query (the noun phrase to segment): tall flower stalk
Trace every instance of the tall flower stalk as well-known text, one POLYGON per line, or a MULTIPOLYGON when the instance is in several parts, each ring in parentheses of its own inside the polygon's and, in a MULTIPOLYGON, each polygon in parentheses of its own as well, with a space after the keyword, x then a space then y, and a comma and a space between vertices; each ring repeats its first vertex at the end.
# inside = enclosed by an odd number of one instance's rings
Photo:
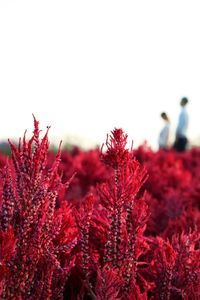
MULTIPOLYGON (((55 244, 56 238, 58 234, 67 235, 67 231, 73 231, 73 228, 65 228, 65 232, 61 232, 64 211, 58 214, 55 208, 59 190, 64 188, 70 183, 62 184, 58 169, 61 151, 59 147, 57 156, 51 168, 47 170, 47 157, 49 144, 48 139, 48 128, 44 137, 40 140, 39 135, 40 133, 38 121, 34 118, 34 130, 32 138, 27 142, 25 134, 23 140, 19 142, 18 147, 9 141, 12 154, 12 163, 5 168, 3 174, 4 186, 3 184, 2 207, 0 212, 1 218, 1 230, 6 233, 12 227, 16 241, 15 250, 7 265, 8 271, 5 275, 4 282, 2 289, 1 299, 48 299, 57 298, 62 299, 62 292, 69 270, 66 264, 71 250, 74 246, 76 242, 72 240, 69 245, 55 244), (64 264, 60 259, 61 252, 64 252, 66 261, 64 264), (60 289, 54 287, 60 277, 60 289), (55 217, 59 218, 60 223, 55 217), (53 294, 56 290, 57 295, 53 294)), ((70 207, 64 206, 63 210, 68 211, 70 207)))
POLYGON ((110 266, 118 269, 119 275, 123 277, 124 285, 124 291, 127 291, 131 285, 131 279, 136 278, 137 268, 136 269, 138 255, 136 247, 141 247, 138 245, 142 240, 146 222, 148 218, 148 209, 144 199, 140 200, 137 196, 140 189, 146 180, 147 178, 147 173, 143 167, 133 158, 132 151, 127 150, 127 135, 120 129, 114 129, 107 138, 106 145, 107 149, 104 153, 102 147, 102 161, 111 168, 111 175, 109 180, 105 183, 99 186, 99 193, 102 205, 107 209, 110 226, 107 235, 107 241, 105 245, 104 258, 103 257, 104 264, 110 264, 110 266), (134 272, 135 276, 131 276, 134 272), (140 242, 138 240, 140 237, 140 242))

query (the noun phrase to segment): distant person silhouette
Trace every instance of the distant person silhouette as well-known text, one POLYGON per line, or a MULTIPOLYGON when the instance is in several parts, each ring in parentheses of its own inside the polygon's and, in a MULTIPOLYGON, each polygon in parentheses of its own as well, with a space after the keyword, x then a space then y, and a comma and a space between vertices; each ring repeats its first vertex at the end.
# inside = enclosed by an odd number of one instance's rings
POLYGON ((164 112, 162 112, 160 116, 161 116, 161 117, 164 121, 164 126, 161 131, 159 135, 158 143, 159 147, 159 149, 168 149, 169 145, 169 137, 170 125, 170 121, 168 115, 164 112))
POLYGON ((185 96, 183 99, 182 97, 180 104, 181 108, 181 112, 180 112, 177 126, 176 130, 176 134, 174 146, 174 149, 179 152, 182 152, 186 150, 188 142, 187 135, 188 122, 189 120, 188 113, 186 107, 188 103, 188 100, 185 96))

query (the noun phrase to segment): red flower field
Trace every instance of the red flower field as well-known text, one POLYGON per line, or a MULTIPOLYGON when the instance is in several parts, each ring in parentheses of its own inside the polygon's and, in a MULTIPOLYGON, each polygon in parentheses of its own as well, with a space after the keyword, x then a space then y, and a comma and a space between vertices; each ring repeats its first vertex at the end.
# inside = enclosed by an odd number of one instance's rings
POLYGON ((183 153, 178 153, 172 150, 155 152, 144 145, 136 149, 127 149, 127 136, 122 129, 114 129, 108 136, 102 148, 85 151, 75 147, 70 151, 61 151, 61 144, 56 155, 49 151, 48 130, 41 139, 38 121, 34 117, 34 131, 31 139, 27 141, 26 136, 16 146, 10 141, 11 158, 0 155, 0 299, 33 300, 61 299, 80 300, 112 300, 116 299, 131 300, 159 299, 164 300, 200 300, 200 150, 195 148, 183 153))

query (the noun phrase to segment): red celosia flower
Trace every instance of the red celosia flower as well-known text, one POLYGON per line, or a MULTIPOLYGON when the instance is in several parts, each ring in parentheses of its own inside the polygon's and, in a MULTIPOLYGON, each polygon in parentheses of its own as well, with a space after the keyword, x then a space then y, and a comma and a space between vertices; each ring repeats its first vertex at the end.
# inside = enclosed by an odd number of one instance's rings
POLYGON ((120 299, 119 294, 120 290, 122 287, 123 283, 122 278, 119 277, 118 272, 118 271, 113 268, 108 267, 110 266, 105 265, 101 271, 98 267, 97 272, 97 276, 95 290, 96 298, 94 299, 99 300, 120 299))
POLYGON ((0 231, 0 283, 6 279, 9 274, 9 263, 14 253, 15 249, 16 241, 16 237, 15 239, 13 231, 10 225, 5 232, 1 230, 0 231))
MULTIPOLYGON (((56 201, 58 192, 63 186, 61 182, 61 177, 58 172, 58 167, 60 159, 60 147, 55 161, 50 170, 46 169, 48 149, 49 144, 48 139, 48 129, 42 140, 39 139, 39 131, 38 122, 34 117, 34 133, 32 138, 27 142, 24 134, 23 143, 19 142, 18 148, 10 142, 12 156, 13 168, 8 166, 4 173, 4 181, 1 213, 1 227, 4 231, 8 231, 10 224, 13 228, 15 237, 17 241, 14 253, 10 258, 8 266, 9 272, 9 276, 5 277, 1 299, 53 299, 51 298, 61 299, 65 283, 70 271, 69 264, 72 268, 74 259, 69 255, 76 242, 76 229, 68 227, 64 229, 63 213, 56 212, 56 201), (60 235, 60 240, 58 241, 58 235, 60 235), (73 230, 75 233, 68 233, 73 230)), ((65 207, 65 211, 70 210, 70 207, 65 207)), ((64 185, 68 186, 68 182, 64 185)))

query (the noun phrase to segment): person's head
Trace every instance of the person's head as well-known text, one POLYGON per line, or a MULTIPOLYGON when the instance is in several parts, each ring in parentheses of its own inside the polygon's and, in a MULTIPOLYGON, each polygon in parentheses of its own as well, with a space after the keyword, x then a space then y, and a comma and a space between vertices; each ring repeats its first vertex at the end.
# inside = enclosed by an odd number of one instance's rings
POLYGON ((187 105, 188 101, 189 100, 185 97, 184 96, 181 100, 180 105, 183 107, 187 105))
POLYGON ((163 120, 168 121, 169 121, 169 119, 166 113, 164 112, 162 112, 161 115, 160 115, 163 120))

